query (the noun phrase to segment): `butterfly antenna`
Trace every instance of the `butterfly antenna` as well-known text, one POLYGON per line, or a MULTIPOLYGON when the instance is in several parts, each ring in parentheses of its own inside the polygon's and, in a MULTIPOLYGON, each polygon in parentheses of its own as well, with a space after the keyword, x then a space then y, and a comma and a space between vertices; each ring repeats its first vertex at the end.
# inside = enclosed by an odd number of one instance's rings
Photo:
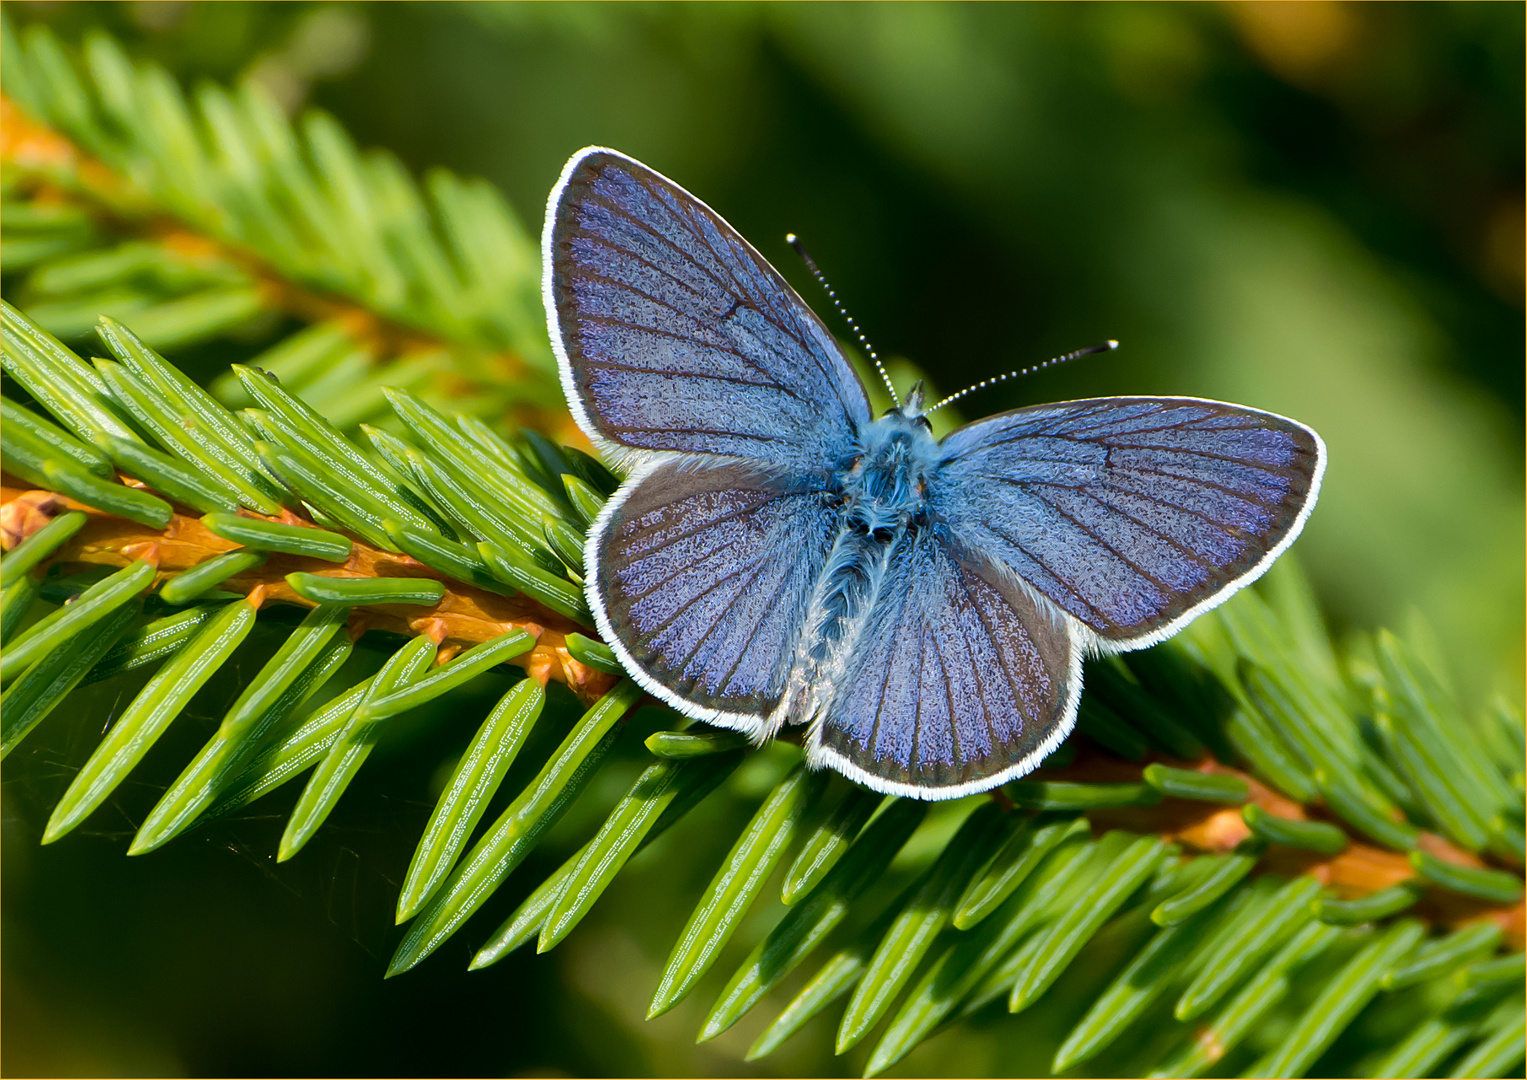
POLYGON ((877 369, 897 407, 902 404, 889 376, 875 351, 858 325, 846 309, 829 283, 796 234, 791 233, 786 236, 787 242, 799 256, 824 290, 839 313, 853 331, 877 369))
POLYGON ((1083 357, 1116 349, 1120 345, 1118 341, 1111 339, 1104 343, 1083 348, 1048 360, 1043 363, 984 380, 946 398, 924 411, 924 416, 952 403, 969 394, 993 385, 1083 357))

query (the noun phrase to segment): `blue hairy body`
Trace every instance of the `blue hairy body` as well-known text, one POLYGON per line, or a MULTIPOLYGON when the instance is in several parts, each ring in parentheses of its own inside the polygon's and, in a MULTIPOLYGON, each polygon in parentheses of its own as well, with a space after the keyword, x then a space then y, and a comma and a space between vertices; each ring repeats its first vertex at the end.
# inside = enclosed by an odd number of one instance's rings
POLYGON ((795 693, 789 695, 780 720, 793 723, 808 722, 826 703, 812 688, 830 684, 870 610, 893 552, 901 545, 915 544, 919 532, 930 526, 929 495, 945 455, 921 412, 921 394, 916 391, 905 406, 889 410, 883 418, 859 425, 851 453, 838 464, 828 484, 828 496, 837 514, 835 541, 818 580, 805 632, 799 645, 795 693))

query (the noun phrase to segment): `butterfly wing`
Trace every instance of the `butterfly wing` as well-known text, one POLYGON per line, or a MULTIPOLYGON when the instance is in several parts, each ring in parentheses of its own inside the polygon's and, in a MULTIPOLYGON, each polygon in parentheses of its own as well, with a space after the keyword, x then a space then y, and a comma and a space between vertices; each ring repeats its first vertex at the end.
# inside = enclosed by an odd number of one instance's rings
POLYGON ((602 148, 587 148, 571 158, 550 198, 543 240, 545 306, 569 404, 582 429, 602 447, 630 460, 654 451, 724 455, 799 470, 821 470, 848 452, 857 426, 871 418, 865 391, 831 335, 780 275, 716 213, 682 188, 630 158, 602 148))
POLYGON ((1260 575, 1297 536, 1316 500, 1325 461, 1324 445, 1314 431, 1290 419, 1235 405, 1189 398, 1112 398, 1069 402, 1017 410, 967 426, 945 439, 946 459, 930 501, 935 513, 967 544, 1008 567, 1092 632, 1092 646, 1105 652, 1141 648, 1160 640, 1260 575))
POLYGON ((811 597, 838 531, 838 515, 818 485, 737 462, 695 468, 691 462, 669 460, 645 464, 607 504, 585 548, 590 602, 601 634, 644 687, 685 714, 758 735, 779 700, 811 597))
POLYGON ((916 798, 945 799, 981 791, 1031 770, 1072 729, 1081 685, 1081 649, 1066 618, 991 561, 965 548, 941 526, 906 534, 890 556, 877 595, 824 720, 809 734, 808 751, 814 763, 827 765, 873 789, 916 798))

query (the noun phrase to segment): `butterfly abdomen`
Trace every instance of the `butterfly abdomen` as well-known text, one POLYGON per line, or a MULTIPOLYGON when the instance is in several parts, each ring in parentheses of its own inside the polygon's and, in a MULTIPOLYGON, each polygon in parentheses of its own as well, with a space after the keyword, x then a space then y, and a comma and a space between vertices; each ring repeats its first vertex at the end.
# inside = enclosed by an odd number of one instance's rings
POLYGON ((864 533, 851 531, 841 534, 838 543, 830 557, 821 579, 818 617, 814 620, 810 656, 816 662, 823 662, 847 634, 848 629, 872 595, 884 557, 885 544, 864 533))

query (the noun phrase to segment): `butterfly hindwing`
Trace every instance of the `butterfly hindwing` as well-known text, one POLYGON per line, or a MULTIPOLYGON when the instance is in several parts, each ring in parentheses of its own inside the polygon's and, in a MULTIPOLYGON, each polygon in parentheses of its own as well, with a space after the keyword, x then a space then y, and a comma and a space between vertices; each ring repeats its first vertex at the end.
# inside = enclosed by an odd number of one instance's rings
POLYGON ((947 459, 931 503, 962 541, 999 560, 1092 631, 1103 650, 1137 648, 1159 640, 1260 574, 1296 536, 1316 498, 1324 465, 1324 447, 1313 430, 1286 418, 1235 405, 1189 398, 1112 398, 1068 402, 1021 409, 969 425, 946 438, 947 459))
POLYGON ((670 461, 643 469, 610 501, 590 536, 586 551, 591 600, 600 630, 647 689, 689 715, 756 734, 777 703, 802 627, 808 602, 839 527, 819 487, 750 466, 670 461))
POLYGON ((871 417, 864 390, 830 333, 778 273, 713 210, 659 174, 614 151, 592 148, 573 156, 551 198, 543 243, 546 274, 544 289, 552 340, 561 361, 564 387, 576 418, 592 438, 626 455, 665 451, 739 457, 783 468, 819 470, 848 451, 857 426, 871 417))
POLYGON ((952 540, 942 528, 907 532, 890 555, 877 595, 827 713, 807 745, 813 758, 881 791, 923 798, 949 798, 985 789, 1029 770, 1072 729, 1080 689, 1080 649, 1064 616, 1045 601, 1031 596, 1008 574, 952 540))

